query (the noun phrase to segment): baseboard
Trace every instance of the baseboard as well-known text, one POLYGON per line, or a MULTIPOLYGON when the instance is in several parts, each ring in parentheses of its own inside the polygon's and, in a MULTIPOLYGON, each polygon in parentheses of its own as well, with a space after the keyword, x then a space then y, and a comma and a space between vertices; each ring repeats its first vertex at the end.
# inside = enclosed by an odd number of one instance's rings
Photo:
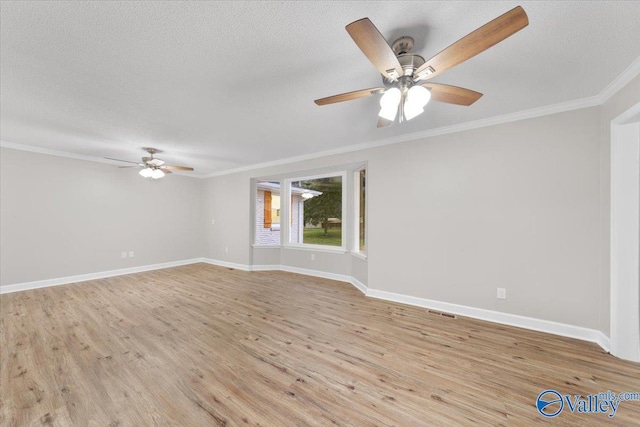
POLYGON ((601 331, 572 325, 501 312, 444 302, 373 289, 367 289, 365 294, 369 297, 411 305, 450 313, 471 318, 548 333, 593 342, 601 346, 604 350, 609 351, 609 339, 601 331))
POLYGON ((284 265, 251 265, 234 263, 230 262, 207 258, 203 258, 203 262, 213 265, 237 269, 245 271, 282 271, 323 278, 350 283, 352 283, 352 278, 348 275, 327 272, 316 270, 307 269, 284 265))
POLYGON ((603 332, 593 329, 501 312, 417 297, 369 288, 364 284, 351 276, 282 265, 256 265, 252 266, 229 263, 222 261, 207 259, 207 263, 242 269, 246 271, 284 271, 350 283, 368 297, 436 310, 485 321, 568 337, 596 343, 609 353, 610 345, 610 340, 603 332))
POLYGON ((235 263, 207 258, 194 258, 185 260, 148 265, 52 279, 0 286, 0 294, 47 287, 149 271, 186 265, 202 262, 213 265, 247 271, 283 271, 350 283, 368 297, 442 311, 466 317, 563 336, 596 343, 606 351, 610 352, 610 339, 602 331, 550 321, 501 312, 433 300, 373 289, 369 288, 352 276, 282 265, 250 265, 235 263))
POLYGON ((359 290, 366 296, 367 294, 367 286, 358 280, 353 277, 351 277, 349 282, 355 287, 359 290))
POLYGON ((230 268, 236 269, 244 271, 252 271, 252 267, 250 265, 244 264, 235 263, 226 261, 218 260, 207 258, 202 258, 202 262, 204 262, 213 265, 230 268))
POLYGON ((254 265, 252 266, 251 267, 251 271, 278 271, 282 270, 280 265, 254 265))
POLYGON ((602 331, 594 331, 596 340, 595 342, 607 352, 610 353, 611 349, 611 347, 610 338, 605 335, 602 331))
POLYGON ((200 262, 204 262, 204 258, 194 258, 191 259, 161 263, 135 267, 92 273, 50 279, 0 286, 0 294, 2 294, 54 286, 99 279, 123 275, 143 272, 180 266, 192 264, 200 262))
POLYGON ((351 276, 314 270, 295 267, 283 265, 280 265, 280 270, 283 271, 305 275, 339 281, 344 282, 351 283, 351 276))

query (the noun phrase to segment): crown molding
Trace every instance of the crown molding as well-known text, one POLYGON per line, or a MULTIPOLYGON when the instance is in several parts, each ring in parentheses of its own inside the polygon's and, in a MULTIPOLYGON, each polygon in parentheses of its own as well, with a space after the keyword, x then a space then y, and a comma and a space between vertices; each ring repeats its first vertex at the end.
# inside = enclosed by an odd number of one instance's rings
MULTIPOLYGON (((48 155, 60 157, 106 164, 119 166, 123 163, 94 156, 88 156, 59 150, 55 150, 46 148, 16 143, 0 140, 0 147, 48 155)), ((173 174, 192 178, 204 178, 204 175, 193 175, 178 171, 172 171, 173 174)))
POLYGON ((599 95, 581 99, 522 111, 469 122, 390 137, 304 155, 285 158, 278 160, 250 165, 202 175, 203 178, 210 178, 287 164, 324 157, 348 153, 404 142, 408 142, 431 137, 470 130, 532 118, 601 105, 599 95))
MULTIPOLYGON (((597 95, 576 100, 521 111, 479 120, 385 138, 328 150, 266 162, 234 168, 207 174, 190 174, 176 173, 176 174, 193 178, 205 179, 276 166, 358 151, 404 142, 408 142, 431 137, 465 131, 512 122, 601 105, 607 101, 633 79, 640 74, 640 57, 633 62, 597 95)), ((81 155, 73 153, 4 141, 0 141, 0 147, 89 161, 115 165, 119 163, 97 157, 81 155)))
POLYGON ((305 155, 290 157, 274 161, 255 164, 202 175, 203 178, 209 178, 286 164, 363 150, 403 142, 407 142, 430 137, 476 129, 501 124, 591 107, 598 106, 606 102, 634 78, 640 74, 640 56, 621 73, 597 95, 580 99, 493 117, 474 121, 391 137, 305 155))
POLYGON ((608 85, 597 95, 598 103, 603 104, 619 91, 627 84, 637 76, 640 75, 640 57, 634 61, 615 79, 608 85))
POLYGON ((87 161, 109 164, 120 164, 113 161, 97 157, 82 155, 64 151, 56 150, 35 146, 15 143, 2 140, 0 143, 0 147, 13 149, 17 150, 49 155, 87 161))

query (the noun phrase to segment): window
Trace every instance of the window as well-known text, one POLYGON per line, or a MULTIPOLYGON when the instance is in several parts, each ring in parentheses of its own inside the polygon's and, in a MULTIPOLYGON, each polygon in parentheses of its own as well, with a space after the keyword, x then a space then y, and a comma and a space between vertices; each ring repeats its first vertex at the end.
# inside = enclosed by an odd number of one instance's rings
POLYGON ((261 246, 280 245, 280 211, 281 207, 280 194, 280 183, 276 181, 257 181, 256 208, 256 223, 255 244, 261 246))
POLYGON ((366 168, 361 168, 354 173, 354 202, 355 224, 354 231, 355 239, 353 248, 353 252, 364 254, 366 253, 365 237, 366 223, 366 168))
POLYGON ((334 175, 329 175, 287 180, 290 200, 289 242, 294 245, 316 245, 336 247, 344 249, 342 215, 345 203, 344 174, 334 175))

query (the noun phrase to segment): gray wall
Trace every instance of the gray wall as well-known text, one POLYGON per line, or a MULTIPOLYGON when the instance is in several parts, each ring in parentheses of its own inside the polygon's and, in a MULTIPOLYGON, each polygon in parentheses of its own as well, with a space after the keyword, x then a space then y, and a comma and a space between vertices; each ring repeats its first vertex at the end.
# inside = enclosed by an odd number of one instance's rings
POLYGON ((571 324, 609 332, 609 121, 640 100, 640 77, 636 78, 603 105, 446 135, 201 180, 175 176, 156 182, 140 179, 134 171, 118 170, 112 166, 2 149, 2 284, 9 284, 203 256, 244 265, 283 265, 352 276, 374 289, 571 324), (318 253, 312 262, 308 250, 251 248, 252 178, 342 169, 338 166, 368 162, 368 260, 362 260, 347 254, 318 253), (136 250, 136 259, 120 260, 122 250, 136 250), (496 300, 496 287, 507 288, 507 300, 496 300))
POLYGON ((156 181, 142 179, 135 169, 120 169, 110 165, 2 148, 0 154, 0 198, 1 202, 0 225, 0 278, 3 285, 63 277, 200 257, 204 251, 204 239, 202 235, 202 180, 175 175, 156 181), (121 251, 134 251, 134 258, 121 259, 121 251))
POLYGON ((205 225, 205 256, 213 259, 242 264, 251 264, 250 230, 254 224, 251 219, 250 196, 250 181, 241 174, 233 174, 205 180, 203 192, 203 217, 205 225))
POLYGON ((302 162, 211 178, 205 185, 205 210, 216 217, 216 225, 209 225, 209 257, 244 264, 265 264, 277 259, 283 265, 352 275, 374 289, 571 324, 596 329, 600 327, 601 269, 601 204, 600 183, 601 107, 584 109, 302 162), (348 254, 318 254, 312 262, 307 251, 283 249, 279 255, 273 250, 251 249, 250 178, 309 170, 362 161, 368 162, 368 261, 363 261, 348 254), (507 288, 507 300, 496 300, 496 287, 507 288))
POLYGON ((374 150, 369 159, 370 220, 369 241, 369 286, 375 289, 593 328, 598 327, 599 219, 599 108, 590 108, 494 126, 374 150), (497 300, 497 287, 507 288, 507 300, 497 300))
MULTIPOLYGON (((203 206, 206 225, 207 248, 205 256, 213 259, 246 265, 281 265, 343 275, 352 275, 352 264, 363 261, 355 258, 349 253, 343 254, 291 249, 269 248, 252 248, 252 228, 254 224, 251 214, 255 210, 252 206, 254 194, 251 190, 251 178, 280 179, 287 176, 294 176, 298 172, 311 175, 336 171, 353 170, 362 165, 363 151, 337 156, 325 157, 304 162, 282 165, 207 179, 204 188, 203 206), (311 260, 311 253, 315 254, 315 259, 311 260)), ((347 198, 347 211, 343 214, 343 218, 350 218, 353 207, 353 198, 347 198)), ((353 190, 352 176, 347 174, 347 193, 351 194, 353 190)), ((350 242, 353 237, 352 230, 348 229, 346 239, 350 242)), ((366 279, 366 273, 360 273, 364 269, 359 267, 359 277, 366 279)))

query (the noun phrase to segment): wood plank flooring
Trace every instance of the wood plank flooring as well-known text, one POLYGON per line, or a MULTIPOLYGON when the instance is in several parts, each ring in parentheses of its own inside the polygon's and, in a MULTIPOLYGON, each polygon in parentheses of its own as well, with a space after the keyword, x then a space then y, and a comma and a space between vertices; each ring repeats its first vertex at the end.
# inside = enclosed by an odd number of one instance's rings
MULTIPOLYGON (((640 365, 616 359, 590 343, 464 318, 452 319, 427 313, 424 309, 367 298, 349 284, 282 272, 245 272, 202 264, 193 265, 4 295, 0 296, 0 426, 56 426, 404 426, 533 425, 550 423, 535 410, 535 399, 544 389, 556 389, 562 393, 586 395, 601 392, 640 391, 640 365)), ((640 425, 640 402, 623 402, 612 420, 605 415, 563 413, 553 420, 553 425, 640 425)))

